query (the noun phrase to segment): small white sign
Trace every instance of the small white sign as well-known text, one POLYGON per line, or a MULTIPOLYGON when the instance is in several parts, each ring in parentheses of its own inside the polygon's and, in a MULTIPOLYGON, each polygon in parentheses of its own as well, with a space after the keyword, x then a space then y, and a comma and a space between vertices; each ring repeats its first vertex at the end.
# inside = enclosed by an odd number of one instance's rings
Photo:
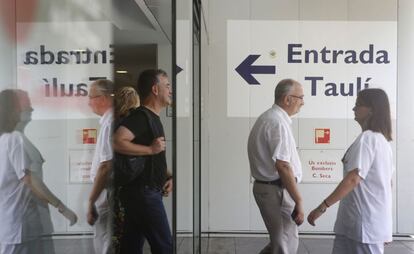
POLYGON ((70 183, 91 183, 90 177, 92 161, 93 160, 94 150, 88 149, 86 150, 70 150, 69 153, 70 178, 70 183))
POLYGON ((343 150, 300 150, 300 156, 302 164, 303 174, 303 178, 302 182, 307 183, 338 183, 342 180, 343 176, 343 168, 341 160, 344 152, 343 150))

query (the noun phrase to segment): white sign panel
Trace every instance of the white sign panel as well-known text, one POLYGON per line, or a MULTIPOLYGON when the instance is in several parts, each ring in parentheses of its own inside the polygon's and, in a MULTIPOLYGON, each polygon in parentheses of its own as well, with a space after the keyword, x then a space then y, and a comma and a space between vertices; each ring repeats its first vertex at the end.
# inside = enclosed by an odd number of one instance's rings
POLYGON ((105 78, 112 79, 112 25, 108 22, 69 22, 35 23, 17 23, 17 34, 26 38, 17 44, 17 87, 28 92, 34 108, 33 119, 73 119, 92 118, 96 117, 88 107, 88 95, 89 85, 95 78, 105 78))
POLYGON ((397 22, 362 22, 340 21, 270 21, 230 20, 227 24, 227 116, 232 117, 257 117, 274 103, 274 88, 281 79, 290 78, 296 79, 303 85, 305 94, 305 107, 301 108, 300 118, 353 118, 352 108, 358 91, 365 88, 381 88, 386 91, 390 99, 392 115, 395 116, 396 105, 397 65, 397 22))
POLYGON ((94 150, 86 149, 88 150, 73 150, 69 151, 70 178, 70 183, 91 183, 90 177, 92 161, 93 160, 94 150))
POLYGON ((343 166, 341 161, 344 151, 342 150, 301 150, 300 153, 301 162, 302 162, 303 176, 302 183, 339 183, 343 178, 343 166))

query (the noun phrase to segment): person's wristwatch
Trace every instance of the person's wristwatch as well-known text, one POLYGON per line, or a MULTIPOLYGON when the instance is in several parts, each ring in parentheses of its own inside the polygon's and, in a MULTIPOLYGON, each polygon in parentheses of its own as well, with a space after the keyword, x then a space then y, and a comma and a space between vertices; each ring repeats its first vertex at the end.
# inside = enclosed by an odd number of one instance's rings
POLYGON ((323 204, 322 204, 318 206, 318 211, 322 213, 325 213, 327 209, 327 207, 324 207, 323 204))

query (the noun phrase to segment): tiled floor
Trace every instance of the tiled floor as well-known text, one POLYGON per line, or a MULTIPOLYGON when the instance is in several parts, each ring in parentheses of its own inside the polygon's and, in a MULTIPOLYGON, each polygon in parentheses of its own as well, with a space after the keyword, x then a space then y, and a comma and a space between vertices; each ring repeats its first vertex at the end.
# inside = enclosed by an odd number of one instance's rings
MULTIPOLYGON (((250 237, 226 238, 203 238, 201 246, 202 254, 257 254, 266 245, 268 240, 266 238, 258 237, 250 237)), ((54 241, 57 254, 93 254, 92 239, 59 239, 54 241)), ((331 254, 333 239, 309 238, 301 237, 300 242, 299 249, 297 254, 331 254)), ((386 245, 385 254, 414 254, 414 241, 402 240, 404 241, 395 241, 387 246, 386 245)), ((178 254, 192 254, 192 243, 190 238, 180 238, 177 243, 178 254)), ((145 249, 146 254, 150 253, 148 246, 146 244, 145 249)))

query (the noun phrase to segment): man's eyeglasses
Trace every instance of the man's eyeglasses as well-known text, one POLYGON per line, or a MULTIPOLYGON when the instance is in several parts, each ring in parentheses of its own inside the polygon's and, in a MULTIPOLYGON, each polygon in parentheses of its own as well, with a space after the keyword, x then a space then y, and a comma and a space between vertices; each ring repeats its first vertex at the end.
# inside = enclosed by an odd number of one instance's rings
POLYGON ((304 98, 304 96, 303 96, 289 95, 289 96, 303 100, 304 98))

